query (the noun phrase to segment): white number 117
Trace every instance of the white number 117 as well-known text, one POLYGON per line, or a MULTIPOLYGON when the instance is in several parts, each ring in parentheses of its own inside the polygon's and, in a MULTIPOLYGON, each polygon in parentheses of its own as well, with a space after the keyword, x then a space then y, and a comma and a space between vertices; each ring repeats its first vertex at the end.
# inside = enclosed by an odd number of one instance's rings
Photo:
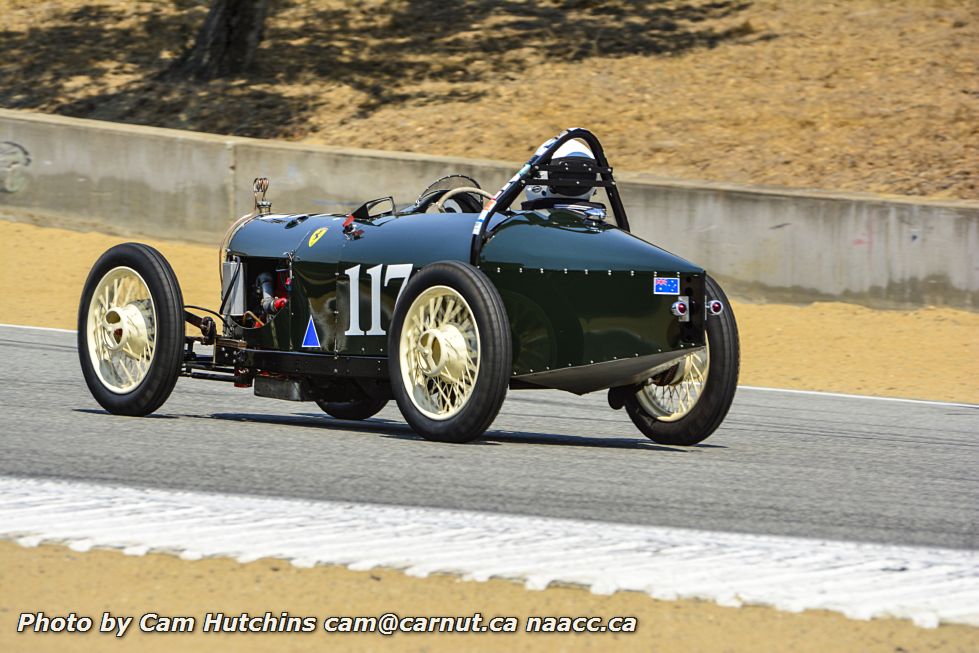
POLYGON ((377 265, 367 269, 366 273, 371 279, 371 316, 370 329, 365 331, 361 328, 360 309, 360 277, 361 265, 352 266, 344 271, 344 275, 350 279, 349 326, 345 332, 346 336, 371 335, 386 335, 386 331, 381 328, 381 302, 382 280, 383 275, 383 286, 387 286, 392 279, 401 279, 402 283, 397 296, 396 301, 404 290, 405 286, 413 268, 413 264, 403 264, 377 265), (381 274, 386 266, 386 273, 381 274))

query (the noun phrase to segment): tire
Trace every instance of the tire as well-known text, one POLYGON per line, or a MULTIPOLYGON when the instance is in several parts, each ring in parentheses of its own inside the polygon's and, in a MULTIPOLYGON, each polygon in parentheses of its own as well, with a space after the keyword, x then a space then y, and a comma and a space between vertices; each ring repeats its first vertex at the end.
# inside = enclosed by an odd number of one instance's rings
POLYGON ((506 396, 512 362, 509 322, 500 296, 487 277, 471 265, 456 261, 442 261, 425 267, 410 279, 396 305, 389 334, 389 367, 393 394, 404 417, 416 433, 429 440, 458 443, 471 441, 481 436, 495 418, 506 396))
POLYGON ((348 420, 364 420, 373 416, 386 406, 388 399, 381 399, 365 398, 342 402, 333 402, 318 400, 316 402, 319 407, 327 414, 337 419, 348 420))
POLYGON ((119 415, 144 416, 156 411, 171 394, 181 370, 185 336, 183 298, 177 279, 170 265, 158 251, 144 244, 126 243, 108 249, 94 265, 83 287, 77 320, 77 345, 83 376, 94 398, 108 412, 119 415))
POLYGON ((711 278, 707 276, 706 287, 708 297, 720 300, 725 305, 722 314, 707 317, 706 328, 709 354, 706 379, 696 401, 686 414, 676 419, 653 414, 641 395, 645 390, 641 388, 625 397, 624 405, 629 416, 639 430, 656 443, 667 445, 691 446, 703 441, 717 429, 727 414, 737 389, 740 361, 739 337, 735 317, 725 294, 718 284, 711 278))

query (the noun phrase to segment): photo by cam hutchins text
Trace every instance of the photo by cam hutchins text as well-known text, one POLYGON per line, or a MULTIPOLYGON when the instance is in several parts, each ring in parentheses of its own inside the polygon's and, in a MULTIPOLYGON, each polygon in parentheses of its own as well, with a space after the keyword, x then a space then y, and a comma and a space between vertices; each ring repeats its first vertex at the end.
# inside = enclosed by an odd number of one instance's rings
POLYGON ((520 617, 503 615, 488 617, 479 612, 463 616, 404 616, 389 612, 375 616, 297 616, 284 612, 277 614, 268 611, 264 615, 208 613, 199 618, 191 616, 167 616, 148 611, 138 617, 120 615, 104 612, 98 620, 72 612, 66 615, 50 616, 42 612, 26 612, 19 615, 17 633, 88 633, 96 627, 95 632, 122 638, 131 630, 146 633, 307 633, 321 630, 327 633, 374 633, 386 636, 398 633, 429 633, 450 632, 505 633, 522 631, 529 633, 631 633, 637 631, 638 619, 627 616, 614 616, 607 619, 597 616, 529 616, 521 622, 520 617))

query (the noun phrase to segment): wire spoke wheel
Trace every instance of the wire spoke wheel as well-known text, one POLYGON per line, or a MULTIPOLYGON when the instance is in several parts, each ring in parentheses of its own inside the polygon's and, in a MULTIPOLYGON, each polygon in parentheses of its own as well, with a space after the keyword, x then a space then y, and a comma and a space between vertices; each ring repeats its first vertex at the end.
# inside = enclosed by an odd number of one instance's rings
POLYGON ((99 282, 89 304, 86 334, 93 368, 100 381, 109 391, 120 394, 130 392, 143 381, 152 364, 156 348, 156 309, 147 284, 139 273, 128 267, 117 267, 110 270, 99 282))
POLYGON ((478 268, 459 261, 440 261, 427 266, 411 277, 396 303, 389 334, 389 364, 392 393, 403 416, 416 433, 430 440, 459 443, 471 441, 483 434, 498 414, 508 390, 512 358, 510 329, 502 299, 490 280, 478 268))
POLYGON ((658 383, 651 379, 637 391, 637 400, 644 410, 662 422, 672 422, 681 419, 690 413, 702 395, 707 382, 710 360, 709 341, 704 348, 686 356, 679 362, 668 383, 658 383))
POLYGON ((622 404, 633 423, 645 436, 660 444, 686 446, 697 444, 711 435, 719 426, 728 412, 736 392, 740 366, 740 347, 736 320, 726 296, 718 284, 708 275, 705 284, 707 298, 719 300, 724 307, 723 312, 706 317, 704 348, 688 352, 671 368, 656 375, 624 396, 622 404))
POLYGON ((184 350, 184 308, 179 285, 171 267, 160 253, 151 247, 136 243, 125 243, 107 250, 94 265, 83 288, 78 314, 77 339, 79 358, 86 383, 93 396, 103 408, 114 414, 137 416, 147 415, 161 406, 169 396, 180 374, 184 350))
POLYGON ((448 419, 459 413, 472 395, 479 370, 480 342, 479 332, 471 308, 459 292, 447 286, 434 286, 421 293, 409 307, 401 335, 399 351, 403 384, 415 407, 428 418, 438 420, 448 419))

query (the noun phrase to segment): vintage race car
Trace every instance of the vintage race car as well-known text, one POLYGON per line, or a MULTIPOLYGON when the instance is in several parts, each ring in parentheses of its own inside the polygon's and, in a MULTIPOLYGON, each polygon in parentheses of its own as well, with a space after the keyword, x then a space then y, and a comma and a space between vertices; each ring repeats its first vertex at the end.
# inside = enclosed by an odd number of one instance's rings
POLYGON ((220 249, 222 291, 217 310, 185 305, 174 272, 159 251, 131 242, 111 248, 96 262, 85 283, 78 316, 78 350, 86 382, 96 400, 111 414, 148 415, 165 403, 180 376, 231 382, 262 397, 314 402, 337 419, 360 420, 373 416, 393 398, 409 425, 425 439, 462 443, 479 437, 493 422, 509 389, 556 389, 581 394, 607 389, 610 407, 625 410, 641 432, 659 444, 692 445, 708 437, 724 419, 736 390, 739 366, 738 328, 723 291, 700 267, 632 235, 612 172, 598 139, 586 129, 569 129, 549 141, 493 196, 463 175, 446 176, 427 188, 413 205, 397 210, 391 197, 369 201, 347 215, 273 213, 265 197, 268 179, 255 180, 256 210, 233 223, 220 249), (555 157, 556 151, 573 139, 588 146, 594 158, 555 157), (615 223, 610 225, 604 204, 572 198, 591 189, 603 189, 615 223), (554 192, 514 208, 522 191, 543 187, 554 192))

